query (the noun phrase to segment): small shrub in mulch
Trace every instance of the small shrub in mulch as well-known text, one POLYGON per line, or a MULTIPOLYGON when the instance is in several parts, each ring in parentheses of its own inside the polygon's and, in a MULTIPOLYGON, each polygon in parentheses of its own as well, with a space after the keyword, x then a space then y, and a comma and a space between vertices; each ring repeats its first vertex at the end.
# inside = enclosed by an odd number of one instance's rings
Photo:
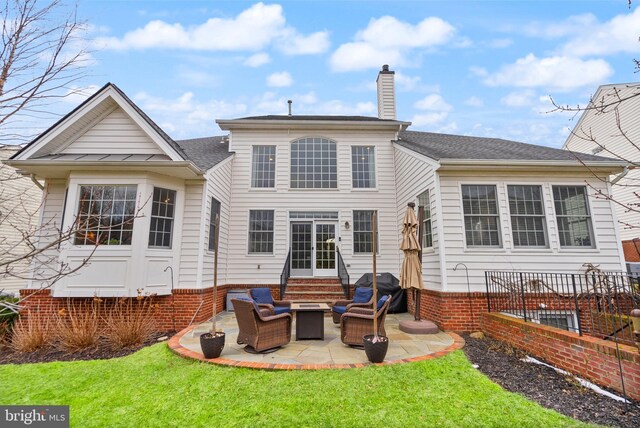
POLYGON ((463 350, 472 363, 477 364, 480 371, 507 390, 521 394, 545 407, 581 421, 619 427, 640 428, 640 403, 636 402, 628 405, 597 393, 579 384, 573 376, 565 376, 548 367, 522 361, 527 354, 502 342, 488 338, 478 339, 465 335, 466 344, 463 350))
POLYGON ((152 298, 140 295, 134 299, 119 299, 107 314, 104 320, 106 327, 105 333, 106 339, 114 349, 121 349, 139 345, 145 342, 152 337, 156 330, 154 319, 154 312, 158 309, 158 305, 153 302, 152 298))
POLYGON ((66 308, 62 308, 58 313, 54 315, 54 330, 58 346, 64 351, 74 353, 89 348, 95 347, 100 337, 99 331, 101 324, 98 309, 99 302, 95 299, 90 302, 81 302, 76 304, 72 304, 68 300, 66 308))

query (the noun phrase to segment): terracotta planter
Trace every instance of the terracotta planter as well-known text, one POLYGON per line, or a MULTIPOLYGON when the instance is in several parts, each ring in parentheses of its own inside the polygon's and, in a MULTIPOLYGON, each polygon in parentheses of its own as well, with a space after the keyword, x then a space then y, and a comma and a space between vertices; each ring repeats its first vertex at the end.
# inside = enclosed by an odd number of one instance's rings
POLYGON ((217 332, 215 335, 210 333, 205 333, 200 336, 200 340, 201 348, 205 358, 208 359, 218 358, 220 356, 225 344, 225 332, 217 332))
POLYGON ((369 361, 373 363, 381 363, 383 362, 387 352, 389 343, 389 339, 385 336, 378 335, 378 341, 374 343, 373 341, 374 335, 363 335, 363 340, 365 352, 369 361))

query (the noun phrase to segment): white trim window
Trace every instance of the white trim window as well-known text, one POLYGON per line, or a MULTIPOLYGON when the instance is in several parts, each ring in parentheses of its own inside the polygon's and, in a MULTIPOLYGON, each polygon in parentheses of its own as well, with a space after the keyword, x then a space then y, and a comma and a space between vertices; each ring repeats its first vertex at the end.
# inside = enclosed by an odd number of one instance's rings
MULTIPOLYGON (((373 242, 372 238, 373 232, 373 213, 376 211, 370 210, 353 210, 353 248, 354 254, 372 254, 373 250, 373 242)), ((379 244, 379 234, 376 232, 376 243, 379 244)), ((379 252, 379 245, 376 244, 377 252, 379 252)))
POLYGON ((135 215, 137 191, 137 185, 81 185, 79 191, 78 216, 78 227, 74 239, 74 245, 131 245, 134 219, 135 215))
POLYGON ((249 235, 248 246, 249 244, 248 253, 251 254, 273 254, 274 234, 274 210, 250 210, 249 215, 249 224, 248 231, 249 235))
POLYGON ((465 229, 466 243, 468 247, 501 247, 497 193, 496 185, 461 185, 465 229))
POLYGON ((429 248, 433 247, 433 242, 431 220, 430 199, 430 195, 429 190, 425 190, 425 191, 418 195, 418 208, 423 207, 422 231, 421 244, 422 248, 429 248))
POLYGON ((376 188, 375 160, 375 151, 374 146, 352 146, 352 187, 357 189, 368 188, 376 188))
POLYGON ((152 211, 150 221, 149 241, 148 246, 154 248, 171 248, 172 244, 173 227, 175 215, 176 191, 157 187, 154 187, 152 206, 152 211))
POLYGON ((542 193, 542 187, 538 185, 508 185, 507 189, 509 204, 512 234, 514 247, 528 247, 547 248, 547 240, 546 221, 542 193))
POLYGON ((220 219, 221 207, 221 202, 213 197, 211 199, 211 205, 209 226, 208 249, 211 251, 215 251, 215 232, 216 234, 215 225, 215 219, 216 213, 220 219))
POLYGON ((251 188, 274 188, 275 186, 276 146, 253 146, 252 151, 252 160, 251 183, 251 188))
POLYGON ((337 189, 337 163, 336 142, 325 138, 313 138, 309 137, 294 141, 291 145, 291 164, 290 187, 294 189, 337 189))
POLYGON ((587 191, 586 186, 553 186, 553 193, 555 210, 561 247, 566 248, 574 248, 578 247, 595 248, 595 243, 593 237, 593 231, 587 196, 587 191))

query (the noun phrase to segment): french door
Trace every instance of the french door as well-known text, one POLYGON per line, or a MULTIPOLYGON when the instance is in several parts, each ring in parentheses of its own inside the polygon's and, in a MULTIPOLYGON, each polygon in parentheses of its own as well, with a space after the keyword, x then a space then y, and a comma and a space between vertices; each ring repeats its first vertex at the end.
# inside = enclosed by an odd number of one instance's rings
POLYGON ((336 243, 336 236, 337 222, 325 221, 296 221, 290 223, 291 243, 291 276, 305 276, 310 277, 333 276, 337 276, 336 243))

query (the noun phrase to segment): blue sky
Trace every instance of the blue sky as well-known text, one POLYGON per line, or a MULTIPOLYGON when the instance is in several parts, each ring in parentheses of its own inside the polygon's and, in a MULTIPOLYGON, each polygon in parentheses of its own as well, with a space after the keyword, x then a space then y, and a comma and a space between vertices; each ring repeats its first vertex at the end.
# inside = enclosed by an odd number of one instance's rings
MULTIPOLYGON (((398 119, 414 122, 412 129, 469 135, 490 136, 560 147, 575 119, 571 114, 551 113, 550 95, 563 104, 584 104, 600 84, 630 82, 638 79, 631 59, 640 57, 640 11, 634 2, 629 10, 626 0, 606 1, 287 1, 262 3, 239 1, 79 1, 79 16, 91 25, 86 37, 93 50, 86 75, 79 84, 90 92, 109 81, 115 83, 175 139, 220 134, 214 120, 261 114, 286 114, 286 99, 292 99, 294 114, 346 114, 377 115, 375 81, 380 66, 387 62, 396 73, 398 119)), ((68 110, 81 101, 80 95, 68 97, 61 109, 68 110)))

